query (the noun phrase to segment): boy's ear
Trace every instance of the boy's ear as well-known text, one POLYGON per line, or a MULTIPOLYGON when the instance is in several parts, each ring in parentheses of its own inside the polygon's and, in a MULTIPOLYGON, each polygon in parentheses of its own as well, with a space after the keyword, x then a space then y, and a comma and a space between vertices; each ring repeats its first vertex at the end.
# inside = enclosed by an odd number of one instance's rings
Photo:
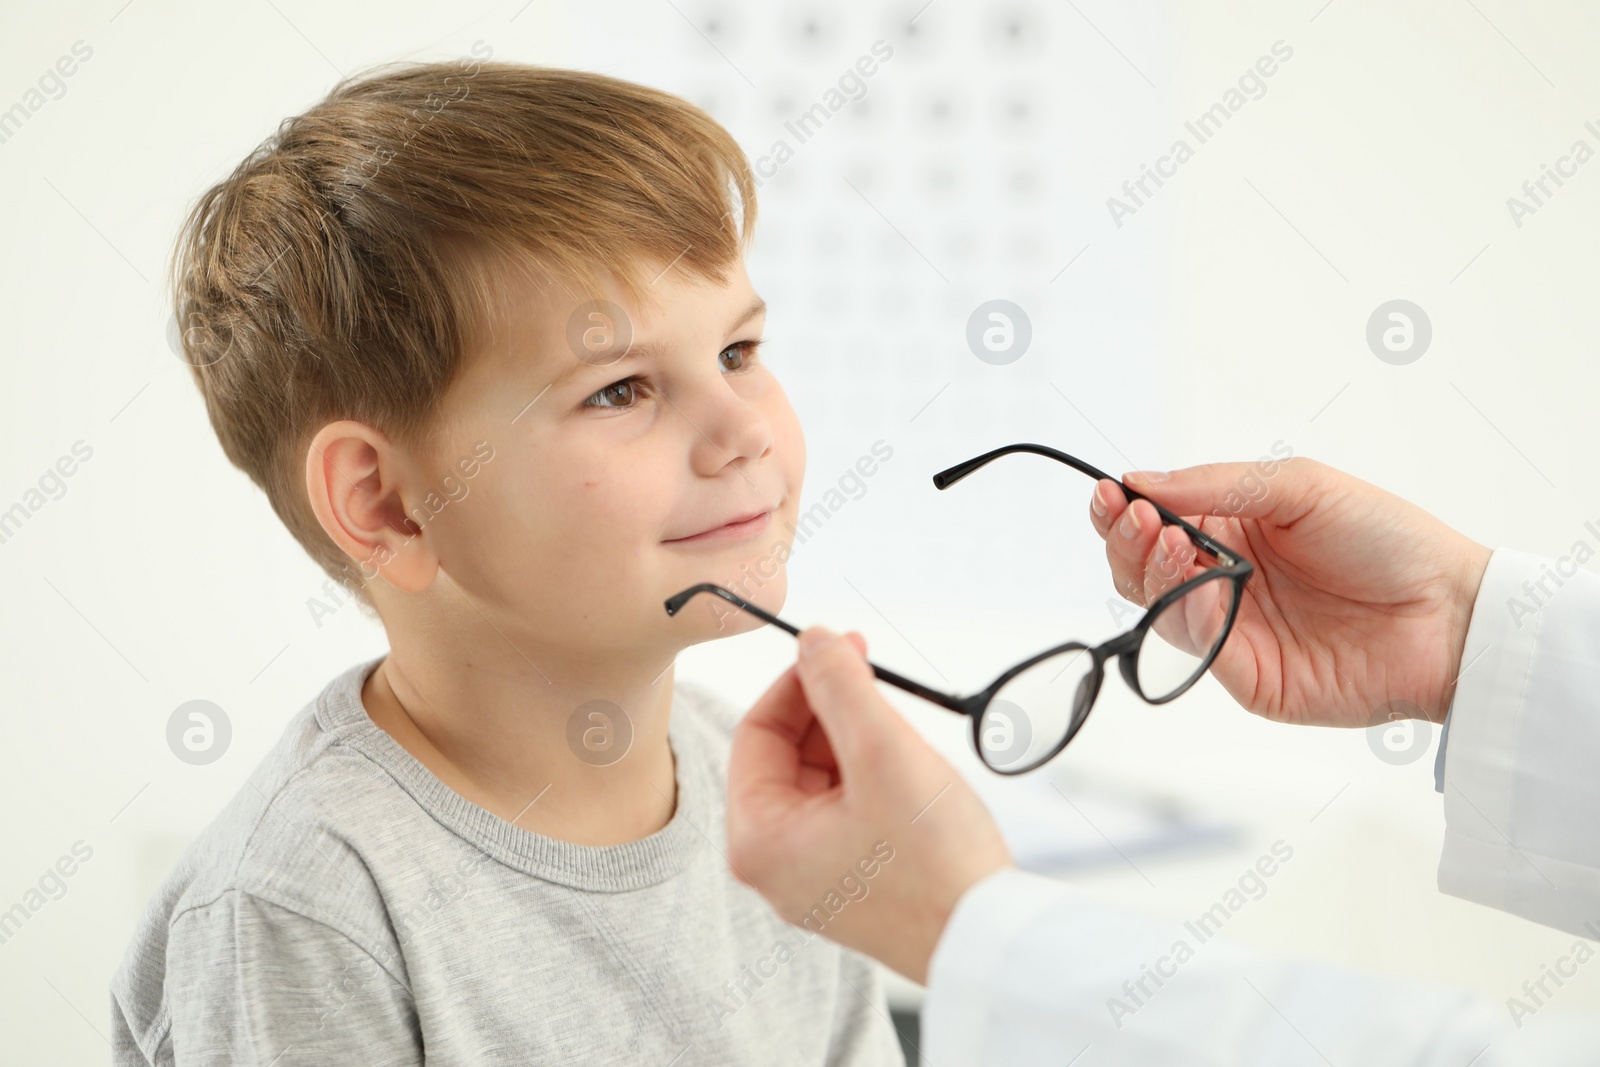
POLYGON ((432 583, 439 562, 421 536, 421 528, 407 515, 401 493, 407 468, 402 455, 385 434, 366 424, 350 419, 325 424, 312 440, 306 456, 305 480, 312 510, 325 532, 352 560, 364 577, 381 576, 389 585, 406 592, 422 592, 432 583))

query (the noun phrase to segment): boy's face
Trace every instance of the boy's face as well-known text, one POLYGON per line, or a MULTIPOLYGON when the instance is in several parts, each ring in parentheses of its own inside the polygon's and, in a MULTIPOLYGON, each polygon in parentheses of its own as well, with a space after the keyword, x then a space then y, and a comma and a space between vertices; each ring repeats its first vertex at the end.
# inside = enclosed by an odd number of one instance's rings
POLYGON ((776 613, 786 595, 785 568, 805 466, 803 434, 787 397, 756 349, 764 326, 764 309, 740 260, 720 285, 678 267, 665 270, 647 289, 654 303, 639 307, 613 291, 609 300, 626 315, 622 325, 591 317, 580 299, 508 281, 497 325, 446 395, 440 432, 417 470, 416 488, 433 487, 448 501, 429 522, 428 537, 444 571, 497 627, 513 626, 541 648, 666 651, 762 624, 714 595, 695 597, 676 618, 665 615, 664 599, 696 582, 713 581, 776 613), (688 539, 752 513, 763 516, 739 528, 688 539), (474 477, 464 478, 461 459, 479 459, 474 477))

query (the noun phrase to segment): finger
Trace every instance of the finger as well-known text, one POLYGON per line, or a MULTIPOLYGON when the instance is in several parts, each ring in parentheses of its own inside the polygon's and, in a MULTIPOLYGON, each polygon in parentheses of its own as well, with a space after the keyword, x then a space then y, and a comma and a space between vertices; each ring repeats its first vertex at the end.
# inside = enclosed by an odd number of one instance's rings
MULTIPOLYGON (((836 763, 825 733, 821 730, 799 684, 795 666, 791 665, 773 684, 751 709, 741 722, 778 736, 783 744, 795 748, 799 762, 834 767, 836 763)), ((853 631, 845 636, 865 657, 867 640, 859 633, 853 631)))
POLYGON ((1326 491, 1328 468, 1304 458, 1294 457, 1278 460, 1263 459, 1255 462, 1230 462, 1203 464, 1170 472, 1159 478, 1160 472, 1129 472, 1122 477, 1129 487, 1166 507, 1170 511, 1182 516, 1223 514, 1241 518, 1269 518, 1278 525, 1288 525, 1309 511, 1320 492, 1326 491))
POLYGON ((802 760, 801 748, 814 718, 808 705, 795 666, 790 666, 769 688, 736 725, 731 740, 728 773, 728 790, 731 807, 734 797, 765 793, 783 794, 794 790, 802 760))
POLYGON ((747 723, 778 734, 798 747, 814 721, 814 716, 801 687, 796 663, 791 665, 772 683, 741 720, 741 725, 747 723))
POLYGON ((803 632, 802 658, 797 666, 801 686, 808 704, 826 734, 842 774, 848 778, 849 768, 862 766, 866 750, 880 747, 885 735, 894 733, 901 720, 875 687, 875 678, 861 650, 864 642, 841 640, 821 626, 803 632), (806 647, 819 638, 835 638, 805 656, 806 647))
POLYGON ((837 771, 837 761, 826 734, 819 723, 814 720, 799 747, 799 755, 802 771, 808 767, 821 768, 830 771, 837 771))
POLYGON ((1146 562, 1143 580, 1143 592, 1146 603, 1150 603, 1168 590, 1177 586, 1197 572, 1195 564, 1198 554, 1192 541, 1181 528, 1164 525, 1155 539, 1150 556, 1146 562))
POLYGON ((1135 499, 1124 511, 1107 536, 1106 550, 1117 592, 1131 601, 1142 604, 1147 602, 1144 593, 1147 567, 1162 525, 1160 518, 1148 501, 1135 499))
POLYGON ((838 784, 837 772, 822 768, 802 765, 797 778, 796 787, 798 792, 808 797, 827 792, 838 784))
POLYGON ((1090 521, 1095 530, 1104 538, 1109 535, 1126 505, 1126 499, 1119 484, 1111 479, 1099 479, 1091 494, 1090 507, 1090 521))
MULTIPOLYGON (((802 790, 812 778, 810 772, 821 771, 826 781, 822 788, 838 782, 838 761, 820 723, 813 717, 800 748, 801 765, 799 771, 802 790)), ((845 635, 864 657, 866 650, 865 636, 853 631, 845 635)))

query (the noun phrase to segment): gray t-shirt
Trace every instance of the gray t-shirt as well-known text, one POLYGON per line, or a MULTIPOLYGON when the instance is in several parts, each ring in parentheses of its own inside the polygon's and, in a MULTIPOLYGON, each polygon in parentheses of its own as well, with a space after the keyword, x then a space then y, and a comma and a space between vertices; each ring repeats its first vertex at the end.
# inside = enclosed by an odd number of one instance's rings
POLYGON ((423 1064, 626 1064, 633 1067, 745 1064, 903 1064, 876 970, 863 958, 776 917, 759 895, 733 878, 723 857, 725 762, 735 709, 699 685, 676 683, 669 729, 677 776, 677 807, 666 827, 640 840, 609 846, 582 846, 529 832, 458 796, 370 720, 360 700, 361 686, 381 657, 347 669, 291 721, 282 739, 217 818, 184 854, 144 913, 111 987, 114 1064, 276 1067, 423 1064))

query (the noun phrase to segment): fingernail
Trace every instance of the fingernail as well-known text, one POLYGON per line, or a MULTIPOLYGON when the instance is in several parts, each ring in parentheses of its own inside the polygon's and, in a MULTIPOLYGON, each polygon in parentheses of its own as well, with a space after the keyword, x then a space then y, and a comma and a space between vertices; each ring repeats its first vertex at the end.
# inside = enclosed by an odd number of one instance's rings
POLYGON ((815 627, 802 632, 799 641, 799 650, 801 658, 809 658, 819 650, 828 646, 838 639, 837 635, 821 627, 815 627))
POLYGON ((1108 511, 1108 506, 1102 494, 1100 484, 1097 482, 1092 496, 1091 507, 1093 511, 1097 516, 1104 517, 1108 511))
POLYGON ((1134 539, 1140 531, 1140 524, 1134 506, 1130 505, 1126 510, 1122 520, 1119 525, 1119 530, 1124 539, 1134 539))
POLYGON ((1124 474, 1124 480, 1141 480, 1147 483, 1155 483, 1168 480, 1170 476, 1168 472, 1162 471, 1135 471, 1124 474))

